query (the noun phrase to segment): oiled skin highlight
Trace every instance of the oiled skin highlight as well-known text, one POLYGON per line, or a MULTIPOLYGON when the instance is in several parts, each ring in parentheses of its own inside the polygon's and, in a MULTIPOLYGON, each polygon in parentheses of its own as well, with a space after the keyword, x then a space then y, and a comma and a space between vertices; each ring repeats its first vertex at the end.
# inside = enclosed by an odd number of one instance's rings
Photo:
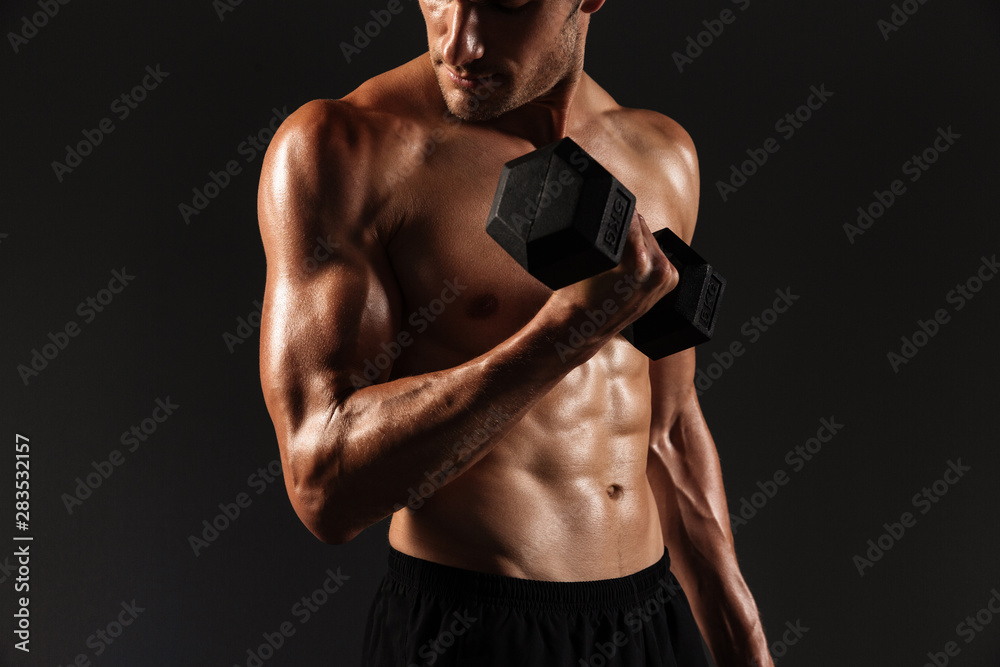
MULTIPOLYGON (((289 499, 304 524, 322 540, 340 545, 390 514, 389 541, 399 551, 434 562, 520 578, 574 582, 622 577, 654 564, 669 547, 673 570, 689 595, 696 618, 719 665, 771 664, 756 608, 736 563, 718 457, 694 393, 694 349, 652 363, 616 333, 675 287, 678 275, 657 247, 650 232, 667 226, 690 244, 697 216, 699 183, 694 145, 681 127, 661 114, 622 107, 582 70, 582 41, 559 48, 579 55, 552 90, 496 118, 461 120, 449 114, 447 104, 474 96, 447 81, 444 67, 469 78, 489 74, 482 44, 517 21, 535 21, 520 53, 493 60, 507 87, 527 75, 515 65, 554 34, 568 35, 559 13, 577 1, 510 0, 527 14, 499 14, 492 1, 422 0, 431 52, 370 80, 344 99, 311 101, 288 118, 273 139, 263 165, 258 210, 268 265, 261 333, 261 383, 278 440, 289 499), (485 232, 487 216, 503 164, 563 136, 570 136, 636 195, 637 206, 620 266, 554 293, 525 272, 485 232)), ((583 0, 583 11, 596 11, 602 0, 583 0)))
MULTIPOLYGON (((556 341, 570 346, 569 332, 547 347, 566 375, 510 428, 500 443, 460 475, 452 475, 416 508, 394 513, 389 540, 399 550, 421 558, 466 568, 534 579, 577 580, 619 577, 649 566, 662 556, 664 546, 657 509, 646 475, 651 409, 648 359, 617 335, 576 369, 559 359, 556 341)), ((486 353, 524 327, 548 301, 552 292, 525 272, 484 231, 502 164, 537 147, 520 138, 445 117, 425 58, 421 58, 372 81, 342 101, 317 102, 297 113, 312 123, 348 125, 358 144, 348 146, 350 161, 386 178, 385 200, 369 206, 368 234, 378 235, 392 283, 380 285, 390 298, 370 300, 365 292, 351 292, 365 318, 390 320, 385 341, 398 341, 400 331, 411 335, 393 363, 389 380, 456 367, 486 353), (437 315, 426 308, 445 292, 452 301, 437 315), (405 92, 421 76, 425 90, 405 92), (426 109, 411 104, 423 97, 426 109)), ((663 170, 654 156, 643 155, 626 141, 643 114, 629 114, 587 77, 600 112, 571 136, 636 194, 646 219, 681 219, 661 182, 655 190, 640 175, 663 170)), ((339 219, 317 223, 314 236, 335 240, 342 252, 352 241, 339 219)), ((265 297, 265 340, 273 334, 271 290, 265 297)), ((416 480, 443 479, 432 465, 416 480)), ((630 288, 628 280, 611 296, 619 301, 630 288)), ((336 145, 313 147, 331 153, 344 149, 336 145)), ((331 326, 349 328, 354 324, 334 319, 331 326)), ((321 264, 315 274, 331 269, 321 264)))

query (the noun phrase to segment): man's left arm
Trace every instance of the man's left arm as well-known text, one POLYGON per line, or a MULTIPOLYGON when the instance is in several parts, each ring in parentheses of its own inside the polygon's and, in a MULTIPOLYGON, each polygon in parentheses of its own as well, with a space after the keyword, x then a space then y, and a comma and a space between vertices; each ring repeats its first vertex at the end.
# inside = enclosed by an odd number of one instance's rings
POLYGON ((647 466, 647 476, 657 502, 665 545, 671 558, 671 568, 688 597, 697 623, 719 667, 771 667, 772 663, 756 605, 738 567, 717 451, 699 405, 693 382, 695 357, 692 349, 650 363, 653 410, 647 466))
MULTIPOLYGON (((671 569, 689 598, 696 621, 719 667, 773 667, 758 611, 737 562, 717 450, 700 407, 694 383, 696 366, 693 348, 650 363, 652 414, 646 474, 657 502, 664 541, 671 558, 671 569)), ((700 183, 696 151, 688 134, 674 122, 656 114, 656 134, 665 138, 660 163, 664 172, 665 200, 673 230, 687 243, 691 243, 697 218, 700 183)))

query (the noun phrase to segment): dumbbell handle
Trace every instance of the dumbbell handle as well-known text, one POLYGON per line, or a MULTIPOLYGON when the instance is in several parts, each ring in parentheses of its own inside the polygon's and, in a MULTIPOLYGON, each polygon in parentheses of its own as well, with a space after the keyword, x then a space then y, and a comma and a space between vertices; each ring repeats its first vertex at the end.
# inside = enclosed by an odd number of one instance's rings
POLYGON ((680 274, 678 285, 637 320, 623 329, 620 334, 651 359, 659 359, 709 340, 714 333, 718 310, 726 283, 724 278, 670 229, 664 228, 652 234, 661 249, 680 274))

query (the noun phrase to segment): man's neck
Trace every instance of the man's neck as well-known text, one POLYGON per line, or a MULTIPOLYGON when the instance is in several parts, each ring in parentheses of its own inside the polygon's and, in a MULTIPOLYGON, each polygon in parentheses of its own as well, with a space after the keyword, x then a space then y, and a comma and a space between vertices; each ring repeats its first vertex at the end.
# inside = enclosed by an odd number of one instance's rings
POLYGON ((509 112, 490 122, 502 131, 520 136, 537 146, 546 145, 568 135, 574 123, 586 115, 588 108, 588 88, 589 78, 581 69, 573 72, 558 83, 547 93, 509 112))

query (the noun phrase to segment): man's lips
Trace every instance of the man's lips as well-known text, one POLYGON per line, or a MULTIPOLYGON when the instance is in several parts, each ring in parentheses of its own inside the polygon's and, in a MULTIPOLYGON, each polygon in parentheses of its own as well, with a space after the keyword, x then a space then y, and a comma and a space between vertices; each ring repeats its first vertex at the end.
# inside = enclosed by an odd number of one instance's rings
POLYGON ((491 81, 496 81, 496 75, 475 76, 459 75, 450 68, 446 66, 444 68, 452 82, 461 87, 467 89, 473 89, 482 87, 491 81))

